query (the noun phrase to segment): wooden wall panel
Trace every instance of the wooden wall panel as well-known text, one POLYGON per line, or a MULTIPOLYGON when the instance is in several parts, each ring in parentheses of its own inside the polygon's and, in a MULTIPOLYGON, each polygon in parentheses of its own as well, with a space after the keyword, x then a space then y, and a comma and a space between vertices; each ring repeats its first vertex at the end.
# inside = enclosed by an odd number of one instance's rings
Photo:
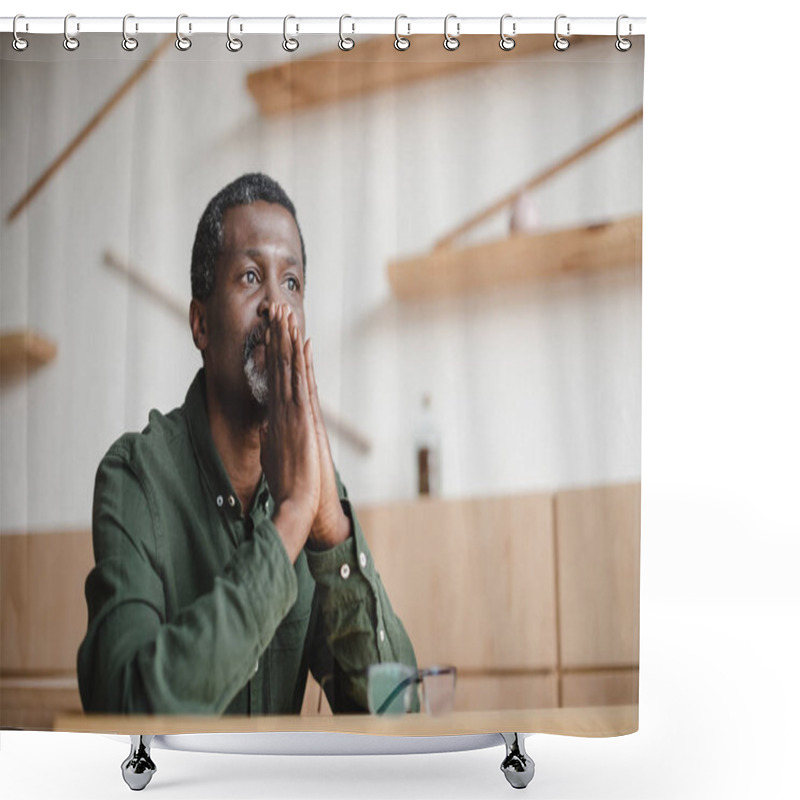
POLYGON ((55 717, 61 713, 80 712, 82 708, 76 678, 54 679, 10 679, 0 677, 0 725, 4 727, 48 730, 52 728, 55 717))
POLYGON ((562 676, 562 707, 606 706, 619 705, 638 705, 639 675, 638 669, 622 670, 604 671, 580 673, 567 673, 562 676))
POLYGON ((561 668, 638 665, 639 623, 640 484, 634 484, 560 492, 555 495, 555 523, 556 527, 560 625, 561 668))
POLYGON ((545 493, 480 499, 456 500, 429 499, 405 504, 356 509, 394 609, 403 621, 413 643, 420 667, 437 663, 473 670, 554 668, 556 660, 555 599, 551 496, 545 493))
MULTIPOLYGON (((393 605, 409 631, 420 666, 450 662, 460 669, 456 709, 463 710, 542 708, 565 706, 635 704, 638 693, 639 561, 640 485, 635 484, 572 491, 461 500, 433 499, 356 509, 393 605)), ((85 579, 93 563, 90 531, 0 535, 0 725, 48 728, 54 712, 80 708, 75 676, 77 648, 86 630, 85 579)), ((303 712, 316 716, 319 688, 310 678, 303 712)), ((331 713, 324 700, 322 714, 331 713)))
POLYGON ((90 531, 25 534, 0 534, 0 563, 2 567, 0 590, 0 618, 2 622, 0 645, 0 672, 5 673, 75 673, 77 650, 87 628, 87 610, 84 595, 85 580, 94 563, 90 531))
POLYGON ((458 675, 454 711, 478 711, 513 710, 535 708, 552 708, 558 706, 557 679, 555 673, 537 674, 507 675, 500 676, 480 675, 458 675))

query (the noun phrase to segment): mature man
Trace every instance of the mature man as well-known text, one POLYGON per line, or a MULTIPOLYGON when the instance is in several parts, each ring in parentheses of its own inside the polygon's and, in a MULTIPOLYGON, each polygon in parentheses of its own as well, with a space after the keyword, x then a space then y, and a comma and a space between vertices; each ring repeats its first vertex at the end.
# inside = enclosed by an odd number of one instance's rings
POLYGON ((298 713, 301 707, 309 669, 323 686, 333 711, 366 711, 366 668, 373 663, 399 661, 416 667, 413 648, 388 599, 333 462, 317 396, 311 342, 304 339, 305 248, 292 202, 276 182, 261 174, 247 174, 227 186, 213 198, 200 219, 192 253, 191 331, 204 361, 181 406, 165 416, 153 410, 144 432, 124 435, 108 450, 97 471, 93 518, 93 536, 96 564, 85 583, 90 623, 78 655, 79 688, 85 711, 124 713, 298 713))

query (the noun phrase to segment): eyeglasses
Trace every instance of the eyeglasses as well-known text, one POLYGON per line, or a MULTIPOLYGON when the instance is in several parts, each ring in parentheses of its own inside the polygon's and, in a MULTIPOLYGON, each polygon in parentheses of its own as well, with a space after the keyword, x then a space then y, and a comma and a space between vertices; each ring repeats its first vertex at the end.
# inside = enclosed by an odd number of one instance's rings
POLYGON ((387 662, 371 665, 367 670, 367 688, 369 711, 374 714, 401 714, 414 710, 418 704, 417 691, 421 684, 425 710, 430 715, 436 716, 449 713, 453 706, 456 680, 456 666, 436 666, 419 670, 402 663, 387 662))

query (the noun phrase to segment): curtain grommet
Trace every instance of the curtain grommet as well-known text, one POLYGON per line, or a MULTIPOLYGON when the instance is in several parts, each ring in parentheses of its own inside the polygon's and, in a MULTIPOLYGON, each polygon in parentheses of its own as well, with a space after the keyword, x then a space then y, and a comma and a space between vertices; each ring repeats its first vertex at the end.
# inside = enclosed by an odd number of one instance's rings
MULTIPOLYGON (((299 43, 298 39, 288 36, 287 29, 289 20, 296 20, 296 17, 292 15, 288 15, 284 18, 283 29, 283 39, 282 46, 285 51, 290 52, 295 52, 299 47, 299 43)), ((299 32, 299 26, 296 24, 296 32, 299 32)))
MULTIPOLYGON (((69 34, 68 28, 69 20, 76 18, 76 15, 70 13, 65 16, 64 21, 64 39, 62 44, 65 50, 73 53, 80 45, 78 38, 69 34)), ((76 22, 76 30, 79 31, 79 24, 76 22)))
POLYGON ((516 23, 512 21, 512 35, 510 36, 504 33, 504 24, 506 19, 512 18, 512 14, 503 14, 500 20, 500 37, 499 46, 502 50, 507 52, 511 50, 515 47, 516 43, 513 37, 516 33, 516 23))
MULTIPOLYGON (((628 15, 621 15, 617 17, 616 26, 616 38, 615 47, 620 52, 626 52, 630 50, 632 46, 632 42, 628 39, 621 36, 620 29, 620 24, 623 19, 629 19, 628 15)), ((632 26, 629 21, 628 28, 628 35, 631 35, 632 30, 632 26)))
MULTIPOLYGON (((561 36, 558 31, 558 24, 560 19, 567 19, 566 15, 560 14, 555 17, 554 26, 554 47, 557 51, 562 52, 566 50, 569 46, 569 42, 568 39, 561 36)), ((570 36, 570 22, 567 22, 567 36, 570 36)))
POLYGON ((460 42, 458 36, 460 33, 460 22, 456 21, 456 36, 451 36, 448 31, 448 23, 450 19, 457 19, 457 14, 449 14, 445 16, 444 25, 444 36, 443 45, 445 49, 451 52, 456 50, 460 46, 460 42))
MULTIPOLYGON (((394 45, 395 49, 402 52, 403 51, 408 50, 411 44, 410 39, 399 35, 399 21, 402 19, 407 19, 406 15, 402 14, 395 17, 395 38, 394 45)), ((410 35, 410 23, 407 23, 407 36, 410 35)))
MULTIPOLYGON (((243 48, 243 40, 233 36, 231 32, 231 25, 232 21, 240 18, 236 15, 232 15, 228 17, 227 26, 227 36, 226 47, 228 51, 233 53, 238 52, 243 48)), ((241 25, 240 27, 240 33, 241 31, 241 25)))
MULTIPOLYGON (((348 52, 355 47, 355 40, 351 37, 345 37, 343 31, 343 24, 345 19, 352 19, 351 15, 345 14, 340 17, 339 24, 339 39, 338 46, 343 52, 348 52)), ((351 33, 354 33, 355 29, 355 23, 351 23, 352 28, 351 33)))
POLYGON ((12 46, 18 53, 26 50, 29 44, 28 40, 20 37, 17 28, 18 20, 27 18, 23 15, 19 14, 14 16, 12 26, 12 32, 13 36, 12 41, 12 46))
POLYGON ((139 44, 138 39, 132 36, 127 33, 127 20, 136 18, 131 14, 127 14, 123 17, 122 28, 122 37, 121 46, 125 51, 130 52, 136 50, 139 44))
MULTIPOLYGON (((175 46, 179 51, 184 52, 190 49, 192 45, 192 40, 183 34, 180 29, 180 23, 182 19, 188 18, 188 14, 179 14, 176 19, 176 35, 175 46)), ((191 33, 191 23, 189 26, 189 30, 191 33)))

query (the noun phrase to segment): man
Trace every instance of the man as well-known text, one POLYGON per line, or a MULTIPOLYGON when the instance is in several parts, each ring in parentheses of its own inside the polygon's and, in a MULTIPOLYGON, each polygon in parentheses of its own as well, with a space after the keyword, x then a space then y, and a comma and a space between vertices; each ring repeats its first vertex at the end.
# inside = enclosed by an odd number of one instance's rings
POLYGON ((153 410, 143 433, 122 435, 104 457, 97 472, 93 516, 93 537, 96 565, 85 582, 90 624, 78 655, 79 686, 84 709, 91 712, 244 714, 299 713, 309 670, 323 686, 333 711, 367 711, 366 669, 371 663, 399 661, 416 667, 413 649, 400 620, 395 616, 333 463, 318 400, 311 342, 304 339, 305 248, 292 203, 277 182, 261 174, 248 174, 230 184, 211 200, 199 223, 192 254, 191 331, 203 361, 182 405, 165 416, 153 410))

